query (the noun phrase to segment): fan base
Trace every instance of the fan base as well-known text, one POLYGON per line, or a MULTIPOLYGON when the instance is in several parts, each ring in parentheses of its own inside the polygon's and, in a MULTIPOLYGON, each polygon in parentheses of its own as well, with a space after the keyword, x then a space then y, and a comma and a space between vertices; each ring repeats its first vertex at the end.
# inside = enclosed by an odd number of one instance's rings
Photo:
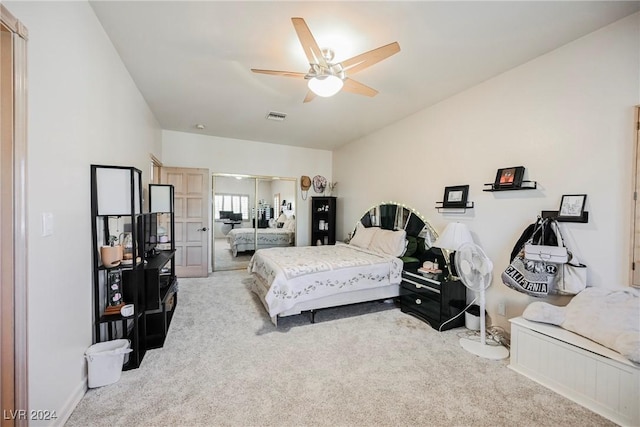
POLYGON ((465 338, 461 338, 459 342, 462 348, 471 353, 481 357, 493 360, 499 360, 507 358, 509 355, 509 350, 501 345, 492 345, 482 344, 481 342, 472 340, 465 338))

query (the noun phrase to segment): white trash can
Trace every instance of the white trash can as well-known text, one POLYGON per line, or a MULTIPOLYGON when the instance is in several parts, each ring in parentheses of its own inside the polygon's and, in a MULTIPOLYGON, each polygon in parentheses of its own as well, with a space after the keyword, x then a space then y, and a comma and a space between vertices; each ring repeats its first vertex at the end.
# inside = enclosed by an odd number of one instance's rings
POLYGON ((111 384, 116 382, 120 379, 125 355, 131 352, 129 339, 118 339, 105 342, 97 343, 89 347, 85 353, 88 364, 88 388, 95 388, 111 384))

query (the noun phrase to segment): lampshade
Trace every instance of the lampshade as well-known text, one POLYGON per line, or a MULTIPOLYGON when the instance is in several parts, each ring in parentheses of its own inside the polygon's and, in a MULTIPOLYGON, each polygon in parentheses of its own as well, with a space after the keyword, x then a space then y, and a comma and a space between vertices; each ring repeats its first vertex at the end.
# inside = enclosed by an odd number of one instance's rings
POLYGON ((443 233, 438 238, 433 245, 435 247, 455 251, 464 243, 473 242, 473 239, 467 226, 462 223, 454 222, 448 224, 443 233))
POLYGON ((323 97, 329 97, 334 95, 342 89, 343 85, 343 81, 339 77, 332 75, 323 75, 314 77, 309 80, 308 85, 309 89, 317 95, 323 97))
POLYGON ((279 223, 283 223, 286 222, 287 218, 285 214, 283 213, 277 218, 277 222, 279 223))

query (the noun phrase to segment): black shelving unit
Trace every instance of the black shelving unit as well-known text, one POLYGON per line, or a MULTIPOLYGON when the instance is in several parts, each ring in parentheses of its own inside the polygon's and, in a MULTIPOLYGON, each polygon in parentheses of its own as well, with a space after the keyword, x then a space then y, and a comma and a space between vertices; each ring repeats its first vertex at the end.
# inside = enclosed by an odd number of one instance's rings
POLYGON ((328 196, 326 197, 312 197, 311 206, 311 244, 315 246, 320 245, 335 245, 336 241, 335 234, 336 236, 336 197, 328 196))
POLYGON ((144 269, 145 273, 146 311, 146 344, 149 349, 163 347, 178 299, 178 282, 175 273, 175 246, 174 231, 175 227, 174 216, 174 186, 164 184, 149 184, 149 195, 150 213, 158 215, 158 228, 163 227, 166 233, 161 235, 156 233, 158 242, 156 248, 158 248, 154 256, 147 257, 144 269))
POLYGON ((94 322, 94 343, 120 339, 129 339, 132 351, 123 370, 138 368, 146 353, 145 322, 144 266, 139 253, 138 229, 141 224, 142 189, 141 180, 141 171, 133 167, 91 165, 91 206, 94 322), (121 226, 123 230, 128 228, 131 235, 131 263, 106 266, 102 263, 100 247, 110 245, 113 236, 117 234, 121 226), (117 305, 113 307, 108 299, 110 285, 108 277, 111 273, 119 275, 119 289, 122 295, 122 303, 134 305, 134 315, 125 318, 119 313, 117 305))

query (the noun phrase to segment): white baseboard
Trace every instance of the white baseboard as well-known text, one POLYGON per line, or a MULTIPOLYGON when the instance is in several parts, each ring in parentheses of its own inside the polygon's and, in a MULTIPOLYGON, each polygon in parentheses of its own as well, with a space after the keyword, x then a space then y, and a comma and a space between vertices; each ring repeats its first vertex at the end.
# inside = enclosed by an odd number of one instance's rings
POLYGON ((87 376, 84 376, 82 380, 78 385, 74 391, 69 397, 63 406, 59 410, 57 414, 57 418, 52 426, 57 427, 63 427, 73 412, 75 408, 84 396, 88 390, 87 383, 87 376))

